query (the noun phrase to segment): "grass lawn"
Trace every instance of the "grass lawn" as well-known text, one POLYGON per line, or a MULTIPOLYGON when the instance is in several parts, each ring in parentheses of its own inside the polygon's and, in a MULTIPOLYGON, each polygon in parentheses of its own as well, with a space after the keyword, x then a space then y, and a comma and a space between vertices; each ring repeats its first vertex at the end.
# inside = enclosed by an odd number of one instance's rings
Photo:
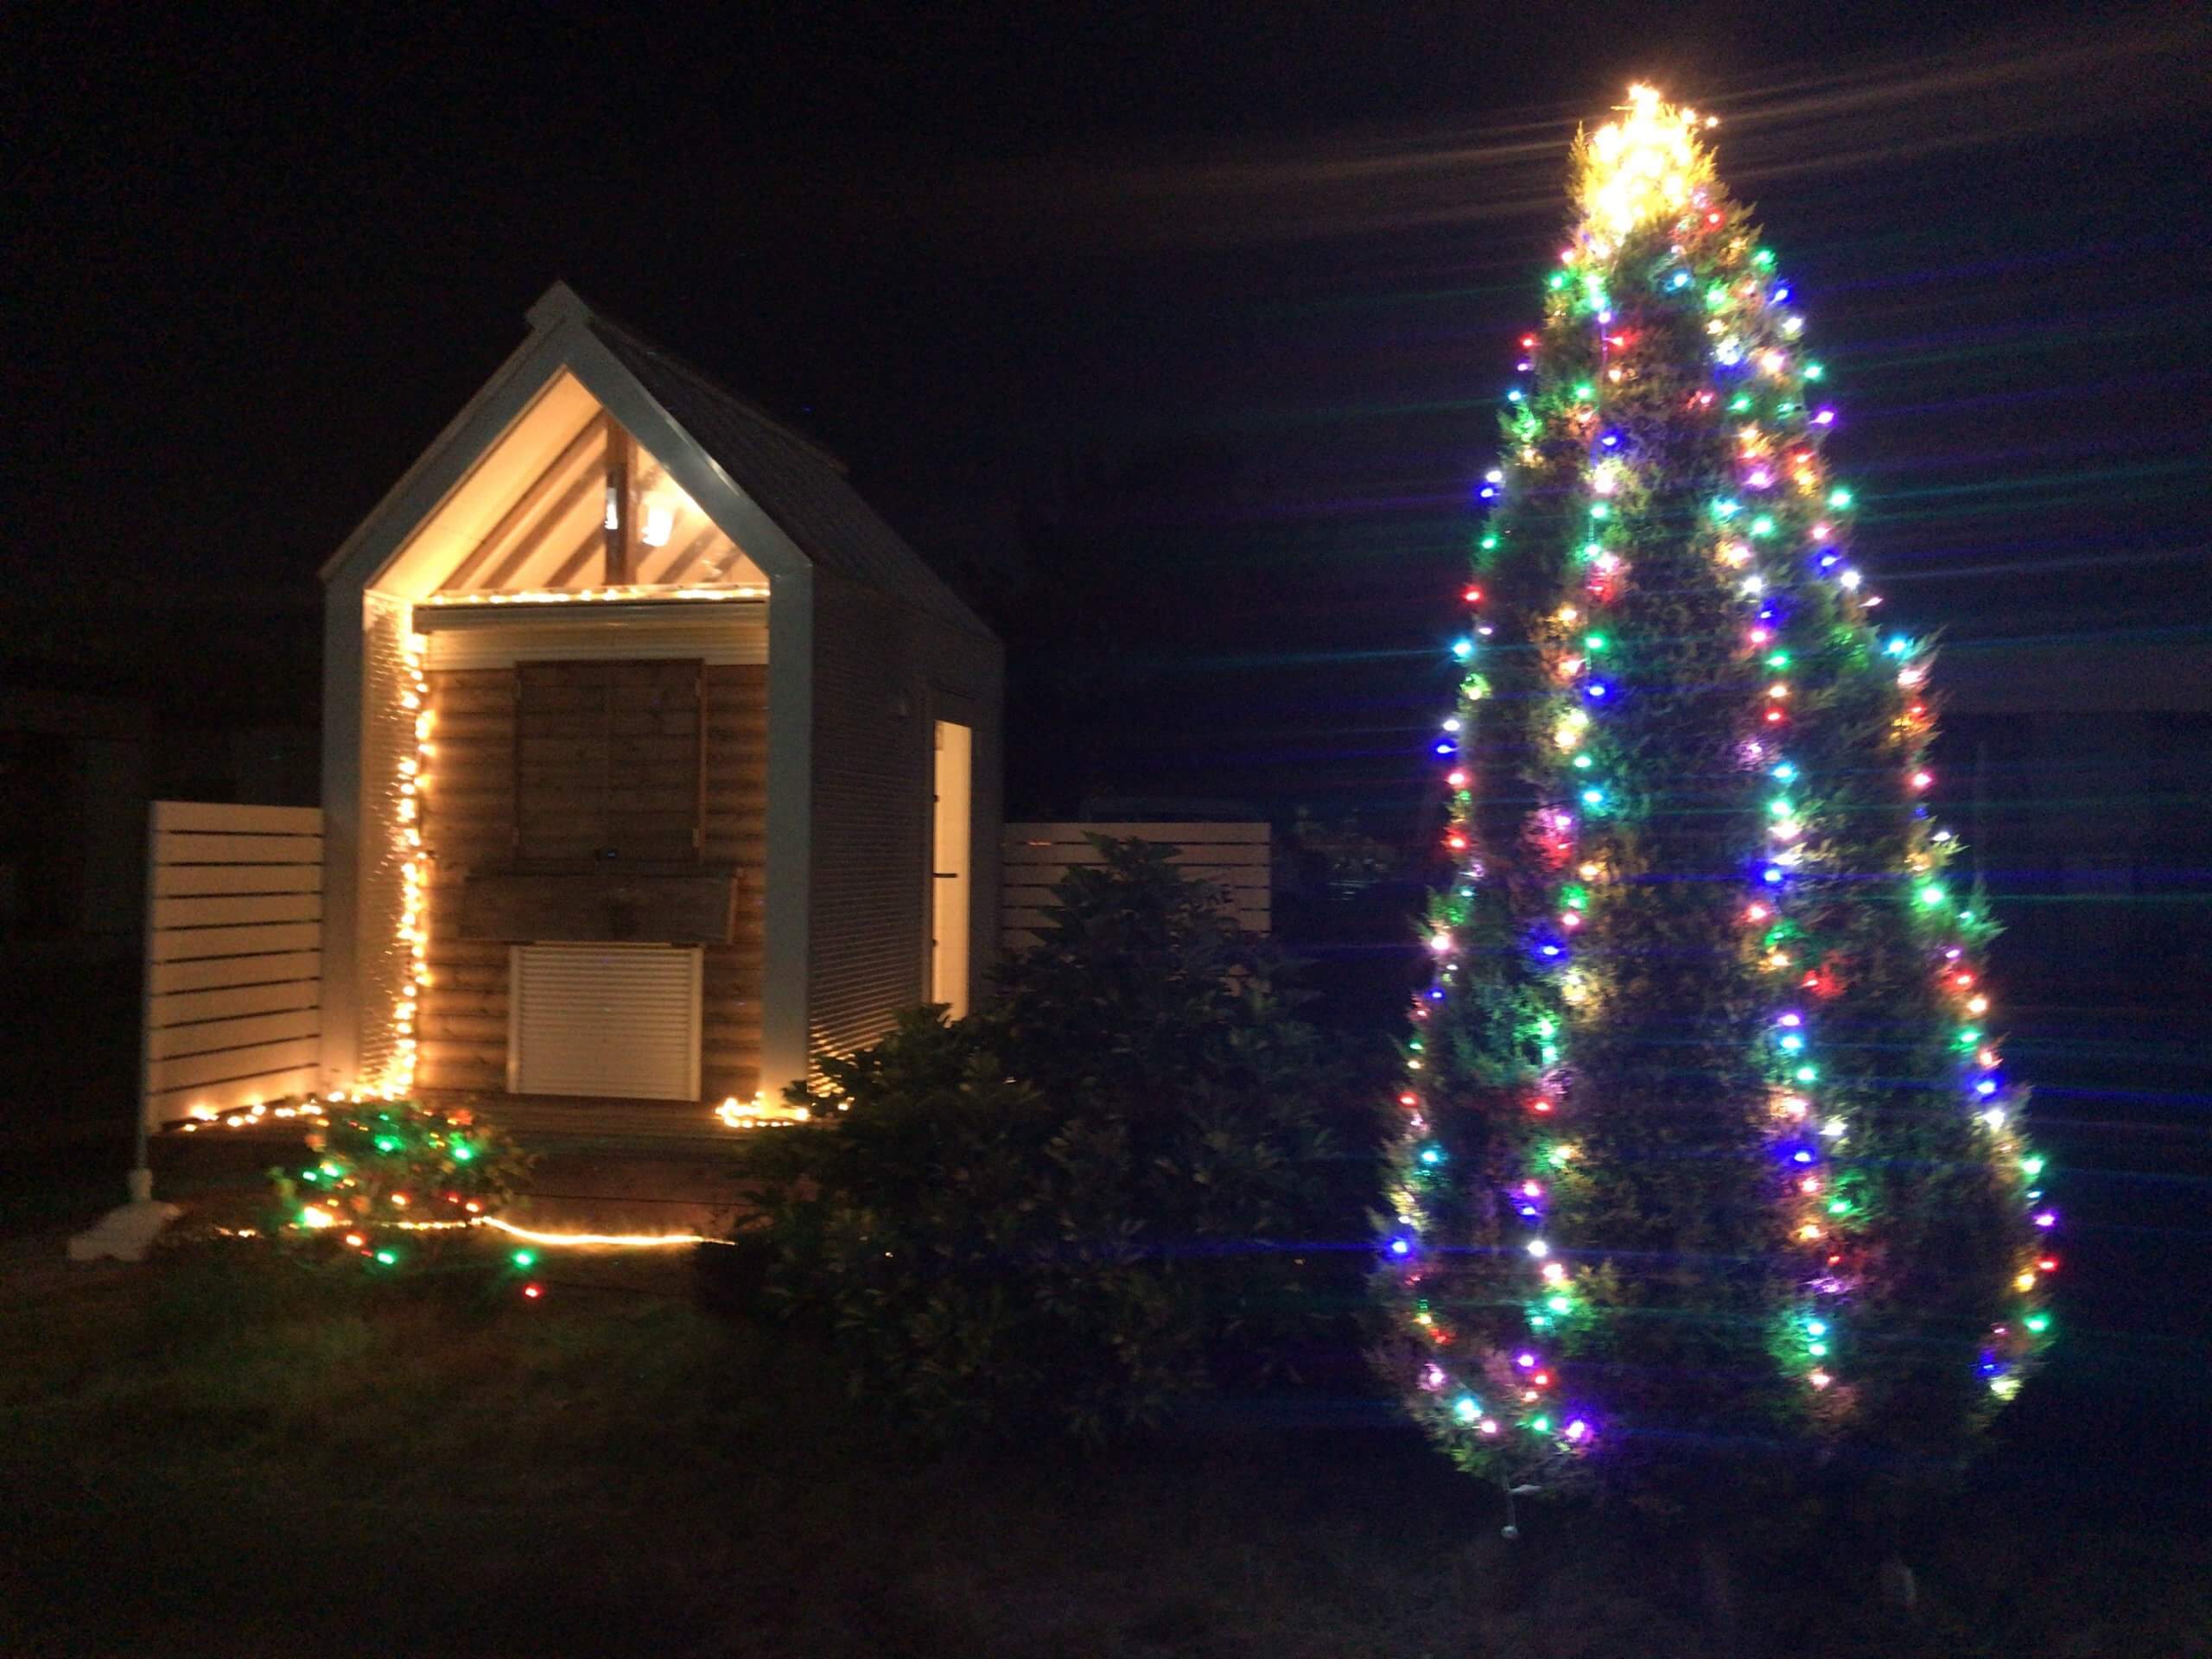
MULTIPOLYGON (((1496 1499, 1446 1469, 1371 1399, 1322 1395, 1230 1408, 1158 1443, 1088 1459, 1046 1446, 1025 1454, 927 1459, 886 1442, 850 1411, 820 1357, 790 1335, 701 1311, 683 1261, 562 1257, 546 1265, 547 1299, 474 1306, 311 1281, 238 1246, 172 1253, 142 1268, 36 1274, 0 1293, 0 1654, 558 1655, 1461 1656, 1713 1656, 1694 1586, 1643 1537, 1570 1512, 1529 1517, 1522 1543, 1501 1541, 1496 1499)), ((1768 1655, 2163 1656, 2212 1651, 2212 1560, 2199 1508, 2015 1447, 1996 1459, 1978 1494, 1931 1513, 1915 1550, 1929 1601, 1916 1629, 1898 1630, 1872 1606, 1865 1561, 1826 1561, 1804 1546, 1743 1567, 1747 1608, 1768 1655)))

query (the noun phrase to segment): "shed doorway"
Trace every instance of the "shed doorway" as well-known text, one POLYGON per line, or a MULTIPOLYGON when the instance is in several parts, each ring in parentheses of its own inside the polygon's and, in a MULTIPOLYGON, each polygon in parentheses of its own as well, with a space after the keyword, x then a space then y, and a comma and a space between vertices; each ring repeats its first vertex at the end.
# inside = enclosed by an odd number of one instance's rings
POLYGON ((930 1001, 948 1005, 950 1018, 963 1018, 969 1010, 973 875, 973 728, 966 724, 938 720, 934 726, 933 796, 933 837, 929 897, 931 925, 930 1001))

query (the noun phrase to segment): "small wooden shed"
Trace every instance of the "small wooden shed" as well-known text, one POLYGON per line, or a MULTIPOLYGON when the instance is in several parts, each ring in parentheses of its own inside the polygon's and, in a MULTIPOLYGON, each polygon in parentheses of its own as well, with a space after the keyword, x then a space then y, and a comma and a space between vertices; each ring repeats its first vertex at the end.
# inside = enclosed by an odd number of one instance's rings
POLYGON ((887 1031, 898 1012, 929 1000, 966 1005, 996 948, 1002 650, 989 629, 857 495, 833 456, 556 285, 529 313, 530 335, 327 564, 321 1067, 326 1086, 512 1096, 538 1102, 664 1102, 671 1128, 700 1128, 699 1108, 776 1097, 819 1051, 848 1052, 887 1031))

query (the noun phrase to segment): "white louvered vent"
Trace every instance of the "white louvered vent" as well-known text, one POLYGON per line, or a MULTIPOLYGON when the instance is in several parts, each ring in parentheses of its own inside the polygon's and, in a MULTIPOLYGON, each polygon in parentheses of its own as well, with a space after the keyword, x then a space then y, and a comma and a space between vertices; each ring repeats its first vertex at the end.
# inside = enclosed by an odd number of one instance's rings
POLYGON ((512 1093, 690 1101, 700 1096, 702 952, 696 948, 610 944, 542 944, 512 947, 508 1084, 512 1093))

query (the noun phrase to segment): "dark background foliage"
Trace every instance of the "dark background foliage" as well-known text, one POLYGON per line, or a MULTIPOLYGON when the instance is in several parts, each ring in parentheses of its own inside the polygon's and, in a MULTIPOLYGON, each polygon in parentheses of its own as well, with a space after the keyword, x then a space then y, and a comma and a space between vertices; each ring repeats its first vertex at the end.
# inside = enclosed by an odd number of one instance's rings
POLYGON ((1304 1362, 1340 1374, 1354 1340, 1363 1252, 1354 1244, 1372 1188, 1372 1117, 1358 1097, 1376 1079, 1334 1057, 1285 1001, 1277 956, 1239 929, 1214 888, 1180 875, 1158 845, 1100 841, 1104 862, 1070 870, 1037 945, 1004 965, 997 999, 958 1022, 924 1009, 871 1049, 822 1062, 824 1079, 807 1098, 828 1125, 784 1130, 768 1147, 778 1192, 766 1231, 771 1298, 830 1333, 858 1397, 902 1425, 934 1436, 1052 1427, 1090 1438, 1154 1422, 1198 1393, 1279 1380, 1304 1362))

